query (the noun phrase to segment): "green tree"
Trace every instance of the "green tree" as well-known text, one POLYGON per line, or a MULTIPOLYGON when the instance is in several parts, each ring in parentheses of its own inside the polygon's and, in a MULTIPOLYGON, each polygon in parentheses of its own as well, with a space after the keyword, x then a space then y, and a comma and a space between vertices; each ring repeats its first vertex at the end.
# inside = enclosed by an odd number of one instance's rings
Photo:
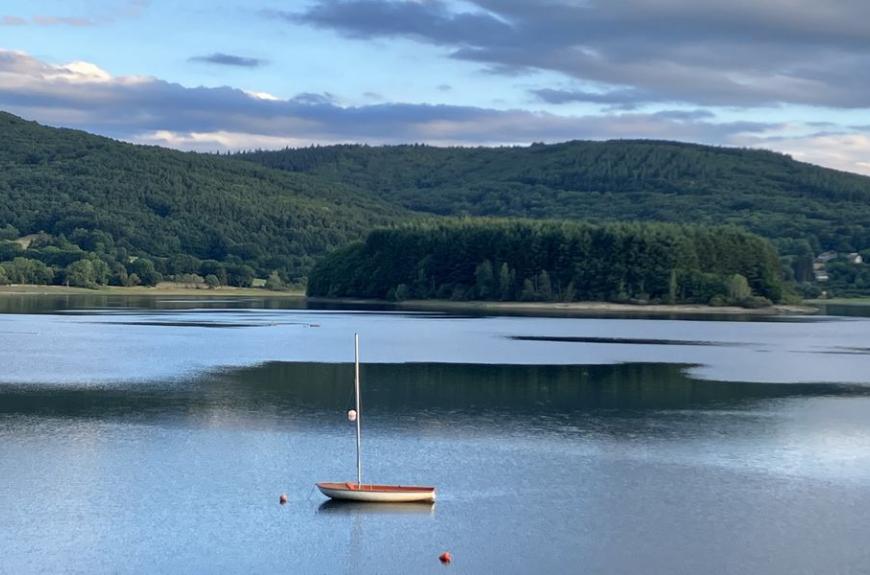
POLYGON ((163 277, 156 269, 154 263, 149 259, 141 257, 130 263, 128 269, 131 275, 135 274, 142 285, 153 286, 162 281, 163 277))
POLYGON ((506 301, 512 299, 513 295, 514 274, 511 271, 509 266, 506 262, 501 265, 499 272, 499 292, 501 301, 506 301))
POLYGON ((726 281, 726 292, 729 302, 734 303, 739 303, 752 295, 751 289, 747 280, 745 277, 739 274, 732 274, 726 281))
POLYGON ((5 261, 13 259, 16 257, 20 257, 24 255, 24 250, 18 242, 12 241, 6 241, 0 240, 0 261, 5 261))
POLYGON ((22 257, 16 257, 10 262, 5 262, 4 265, 10 283, 43 285, 50 284, 54 276, 53 270, 48 266, 40 261, 22 257))
POLYGON ((488 259, 477 265, 475 269, 475 290, 479 299, 492 299, 495 294, 495 281, 492 263, 488 259))
POLYGON ((285 285, 283 281, 277 272, 278 271, 273 271, 266 280, 265 284, 265 288, 269 290, 275 291, 279 291, 285 289, 285 285))
POLYGON ((125 267, 121 264, 117 262, 114 262, 111 267, 111 273, 109 281, 110 285, 123 286, 128 285, 128 273, 125 267))
POLYGON ((220 281, 216 275, 212 274, 208 274, 205 278, 205 283, 209 289, 215 289, 221 286, 220 281))
POLYGON ((92 265, 94 277, 94 282, 99 285, 105 285, 109 282, 111 275, 110 267, 106 262, 98 257, 92 257, 89 258, 92 265))
POLYGON ((0 266, 0 285, 7 285, 11 282, 10 281, 5 268, 1 264, 0 266))
POLYGON ((538 297, 538 293, 535 288, 534 284, 530 278, 526 278, 523 282, 523 285, 520 297, 520 301, 535 301, 538 297))
POLYGON ((71 264, 65 269, 65 276, 67 285, 79 287, 94 288, 96 287, 95 271, 92 262, 86 259, 82 259, 71 264))
POLYGON ((5 240, 16 240, 19 236, 19 231, 13 226, 9 224, 5 224, 4 226, 0 226, 0 241, 5 240))
POLYGON ((538 277, 538 290, 539 298, 545 301, 551 301, 554 299, 552 285, 550 277, 547 271, 543 270, 538 277))
POLYGON ((227 284, 238 287, 250 287, 255 277, 255 273, 252 267, 245 264, 230 264, 226 266, 227 272, 227 284))
POLYGON ((396 301, 403 301, 409 299, 410 295, 410 291, 408 285, 403 283, 396 286, 393 299, 396 301))
POLYGON ((576 294, 576 288, 574 283, 572 279, 567 285, 562 292, 561 296, 561 300, 566 303, 569 303, 574 301, 576 294))

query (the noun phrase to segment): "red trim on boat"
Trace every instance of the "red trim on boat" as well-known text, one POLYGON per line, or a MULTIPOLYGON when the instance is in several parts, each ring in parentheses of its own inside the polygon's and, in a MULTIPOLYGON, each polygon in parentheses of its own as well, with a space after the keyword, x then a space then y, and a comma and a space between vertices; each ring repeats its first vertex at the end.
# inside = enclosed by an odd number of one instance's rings
POLYGON ((350 482, 338 483, 326 482, 316 484, 319 486, 328 489, 347 491, 385 492, 422 492, 426 491, 431 492, 435 492, 435 487, 423 486, 382 485, 372 484, 358 484, 350 482))

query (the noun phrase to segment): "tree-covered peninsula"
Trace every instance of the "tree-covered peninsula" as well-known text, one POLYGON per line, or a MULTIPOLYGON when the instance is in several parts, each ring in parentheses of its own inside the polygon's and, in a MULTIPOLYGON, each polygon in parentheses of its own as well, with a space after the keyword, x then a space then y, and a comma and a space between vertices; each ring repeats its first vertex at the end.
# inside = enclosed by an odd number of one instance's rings
POLYGON ((779 259, 770 241, 731 226, 708 227, 652 223, 615 223, 599 225, 558 221, 475 219, 429 221, 372 231, 365 240, 335 251, 320 261, 311 272, 307 291, 310 296, 392 299, 433 299, 519 301, 604 301, 762 305, 783 299, 779 259))

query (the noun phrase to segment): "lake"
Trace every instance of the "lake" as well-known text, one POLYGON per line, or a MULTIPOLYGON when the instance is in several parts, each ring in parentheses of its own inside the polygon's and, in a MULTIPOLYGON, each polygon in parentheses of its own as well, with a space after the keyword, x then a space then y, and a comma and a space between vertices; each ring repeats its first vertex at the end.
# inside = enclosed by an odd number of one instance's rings
POLYGON ((397 312, 387 309, 312 309, 296 300, 94 296, 0 297, 0 573, 274 573, 864 573, 870 568, 870 318, 825 316, 727 319, 544 318, 397 312), (364 481, 438 486, 437 504, 374 507, 329 504, 313 487, 314 482, 355 480, 354 427, 345 418, 353 402, 353 332, 361 333, 364 481), (439 564, 442 551, 453 553, 453 565, 439 564))

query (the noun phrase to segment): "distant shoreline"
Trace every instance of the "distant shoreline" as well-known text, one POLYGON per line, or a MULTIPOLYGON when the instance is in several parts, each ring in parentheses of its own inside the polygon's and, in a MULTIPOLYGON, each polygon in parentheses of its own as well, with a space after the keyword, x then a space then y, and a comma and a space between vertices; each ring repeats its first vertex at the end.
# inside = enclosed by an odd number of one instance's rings
MULTIPOLYGON (((812 305, 778 305, 756 309, 750 309, 733 306, 712 306, 693 304, 624 304, 605 302, 505 302, 426 300, 409 300, 397 302, 370 299, 306 297, 301 290, 275 291, 258 288, 221 287, 214 289, 190 288, 164 284, 154 287, 137 286, 133 287, 105 286, 95 289, 48 285, 16 285, 0 286, 0 296, 81 295, 230 297, 260 297, 298 299, 313 303, 390 306, 396 309, 412 311, 442 311, 480 313, 490 312, 535 314, 564 316, 593 314, 612 315, 660 315, 737 316, 744 315, 763 316, 804 314, 816 314, 820 310, 812 305)), ((810 304, 821 305, 827 300, 813 300, 810 304)))
POLYGON ((778 305, 756 309, 750 309, 733 306, 712 306, 692 304, 650 304, 646 305, 603 302, 500 302, 433 300, 410 300, 395 302, 366 299, 309 297, 306 301, 327 303, 360 304, 387 304, 405 310, 432 311, 532 313, 566 316, 594 313, 618 315, 709 315, 731 316, 748 315, 768 316, 773 315, 812 314, 818 313, 818 309, 812 306, 794 305, 778 305))
POLYGON ((102 286, 95 289, 50 285, 14 285, 0 286, 0 297, 16 295, 108 295, 141 296, 187 296, 210 297, 271 297, 304 298, 304 292, 299 290, 274 291, 261 288, 245 288, 226 286, 213 289, 201 288, 192 288, 174 285, 161 284, 155 287, 137 286, 133 287, 111 286, 102 286))

